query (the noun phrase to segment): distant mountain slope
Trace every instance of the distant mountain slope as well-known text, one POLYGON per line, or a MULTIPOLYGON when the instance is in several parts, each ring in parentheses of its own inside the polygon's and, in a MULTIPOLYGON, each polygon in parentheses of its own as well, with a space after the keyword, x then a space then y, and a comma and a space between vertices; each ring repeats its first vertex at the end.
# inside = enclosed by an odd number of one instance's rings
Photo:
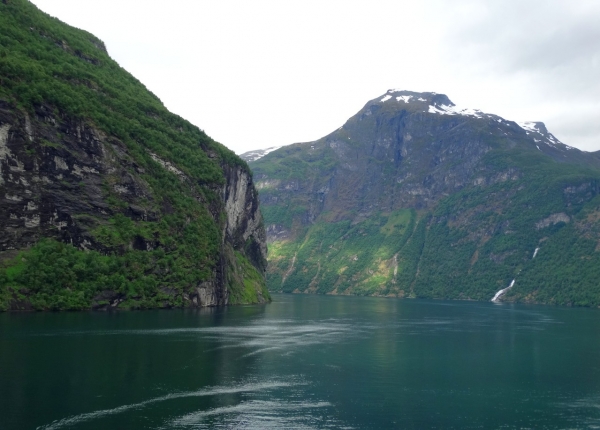
POLYGON ((246 152, 240 155, 240 158, 247 162, 250 162, 255 161, 263 157, 271 152, 280 148, 282 147, 280 146, 275 146, 277 147, 272 147, 264 149, 260 149, 246 152))
POLYGON ((247 164, 193 125, 168 111, 159 99, 109 57, 102 42, 89 33, 68 26, 42 12, 26 0, 4 0, 0 4, 0 222, 0 309, 77 309, 123 307, 207 306, 234 303, 263 302, 268 299, 264 278, 266 252, 265 235, 256 192, 247 164))
POLYGON ((491 114, 457 107, 443 94, 391 90, 370 102, 336 131, 317 141, 285 146, 251 163, 265 218, 269 248, 268 286, 275 291, 489 300, 515 278, 515 285, 499 299, 504 300, 596 306, 600 305, 600 210, 598 157, 560 143, 540 122, 519 124, 491 114))

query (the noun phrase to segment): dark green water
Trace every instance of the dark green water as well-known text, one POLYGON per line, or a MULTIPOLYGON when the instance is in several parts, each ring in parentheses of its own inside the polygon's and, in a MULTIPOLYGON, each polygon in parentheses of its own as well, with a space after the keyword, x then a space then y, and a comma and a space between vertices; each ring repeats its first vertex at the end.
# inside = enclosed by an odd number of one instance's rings
POLYGON ((600 310, 482 303, 288 295, 275 295, 273 304, 198 311, 183 310, 103 313, 0 314, 0 429, 42 429, 335 428, 600 428, 600 310))

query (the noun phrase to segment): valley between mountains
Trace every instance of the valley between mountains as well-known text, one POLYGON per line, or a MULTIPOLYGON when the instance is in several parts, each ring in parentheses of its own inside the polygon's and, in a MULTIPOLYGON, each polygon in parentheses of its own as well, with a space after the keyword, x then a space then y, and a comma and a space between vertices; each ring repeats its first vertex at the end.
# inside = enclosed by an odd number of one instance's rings
POLYGON ((562 144, 541 122, 518 123, 473 109, 460 109, 444 94, 391 90, 372 100, 342 126, 320 140, 248 152, 240 158, 192 124, 169 112, 158 98, 110 58, 102 41, 43 13, 27 0, 0 1, 0 310, 70 310, 128 308, 196 307, 269 302, 269 291, 397 297, 511 301, 600 307, 600 156, 562 144))
POLYGON ((270 290, 284 292, 475 300, 491 300, 500 290, 506 289, 496 300, 581 306, 600 306, 600 160, 598 153, 586 153, 562 143, 540 122, 518 123, 476 110, 458 108, 443 94, 391 90, 371 101, 337 130, 318 140, 243 154, 253 171, 265 221, 269 249, 267 283, 270 290))

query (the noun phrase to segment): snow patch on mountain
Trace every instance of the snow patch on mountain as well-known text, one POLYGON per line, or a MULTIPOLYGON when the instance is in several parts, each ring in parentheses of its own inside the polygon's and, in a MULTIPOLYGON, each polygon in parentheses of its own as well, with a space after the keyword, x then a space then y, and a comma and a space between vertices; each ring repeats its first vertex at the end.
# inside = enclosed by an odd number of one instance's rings
POLYGON ((434 113, 444 115, 457 115, 472 116, 478 118, 483 118, 484 113, 480 109, 466 108, 461 108, 455 105, 446 105, 442 104, 440 105, 429 105, 428 113, 434 113))
POLYGON ((561 142, 553 135, 547 131, 544 124, 540 122, 524 121, 526 122, 516 122, 529 136, 532 132, 539 138, 534 138, 535 143, 543 143, 550 146, 557 147, 562 147, 568 150, 573 149, 573 147, 566 145, 561 142))
POLYGON ((517 122, 518 125, 525 130, 531 132, 535 132, 540 133, 540 131, 537 126, 537 124, 536 122, 532 122, 529 121, 525 122, 517 122))
POLYGON ((241 158, 247 162, 251 162, 255 161, 276 150, 282 147, 283 146, 276 146, 268 148, 250 151, 240 155, 241 158))
MULTIPOLYGON (((447 115, 460 115, 480 119, 491 119, 498 123, 499 126, 505 126, 510 127, 511 121, 501 118, 495 115, 485 113, 478 109, 461 107, 454 104, 446 97, 441 94, 442 99, 434 93, 414 93, 409 91, 398 89, 390 89, 386 93, 378 102, 384 103, 394 99, 398 102, 411 103, 420 103, 415 106, 419 110, 424 103, 426 107, 424 111, 432 114, 447 115), (398 95, 395 93, 403 93, 398 95)), ((548 132, 545 126, 542 122, 528 121, 516 122, 534 141, 537 144, 544 144, 551 147, 570 150, 572 147, 565 145, 554 136, 548 132)), ((506 130, 502 130, 507 137, 509 135, 506 130)), ((543 150, 537 145, 538 149, 543 150)))

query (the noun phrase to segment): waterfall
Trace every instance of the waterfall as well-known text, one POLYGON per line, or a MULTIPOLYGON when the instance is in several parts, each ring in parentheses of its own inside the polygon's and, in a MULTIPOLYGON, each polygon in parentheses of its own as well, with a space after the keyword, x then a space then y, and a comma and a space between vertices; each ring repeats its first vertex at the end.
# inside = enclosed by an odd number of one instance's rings
MULTIPOLYGON (((506 288, 499 290, 494 296, 491 300, 493 302, 499 302, 502 295, 504 295, 507 291, 513 287, 515 283, 515 279, 513 279, 509 286, 506 288)), ((540 248, 536 247, 533 254, 532 258, 533 260, 536 256, 540 248)))
POLYGON ((504 294, 511 288, 512 288, 515 282, 515 279, 513 279, 509 286, 506 288, 499 290, 492 299, 491 301, 494 302, 498 302, 500 297, 504 294))

